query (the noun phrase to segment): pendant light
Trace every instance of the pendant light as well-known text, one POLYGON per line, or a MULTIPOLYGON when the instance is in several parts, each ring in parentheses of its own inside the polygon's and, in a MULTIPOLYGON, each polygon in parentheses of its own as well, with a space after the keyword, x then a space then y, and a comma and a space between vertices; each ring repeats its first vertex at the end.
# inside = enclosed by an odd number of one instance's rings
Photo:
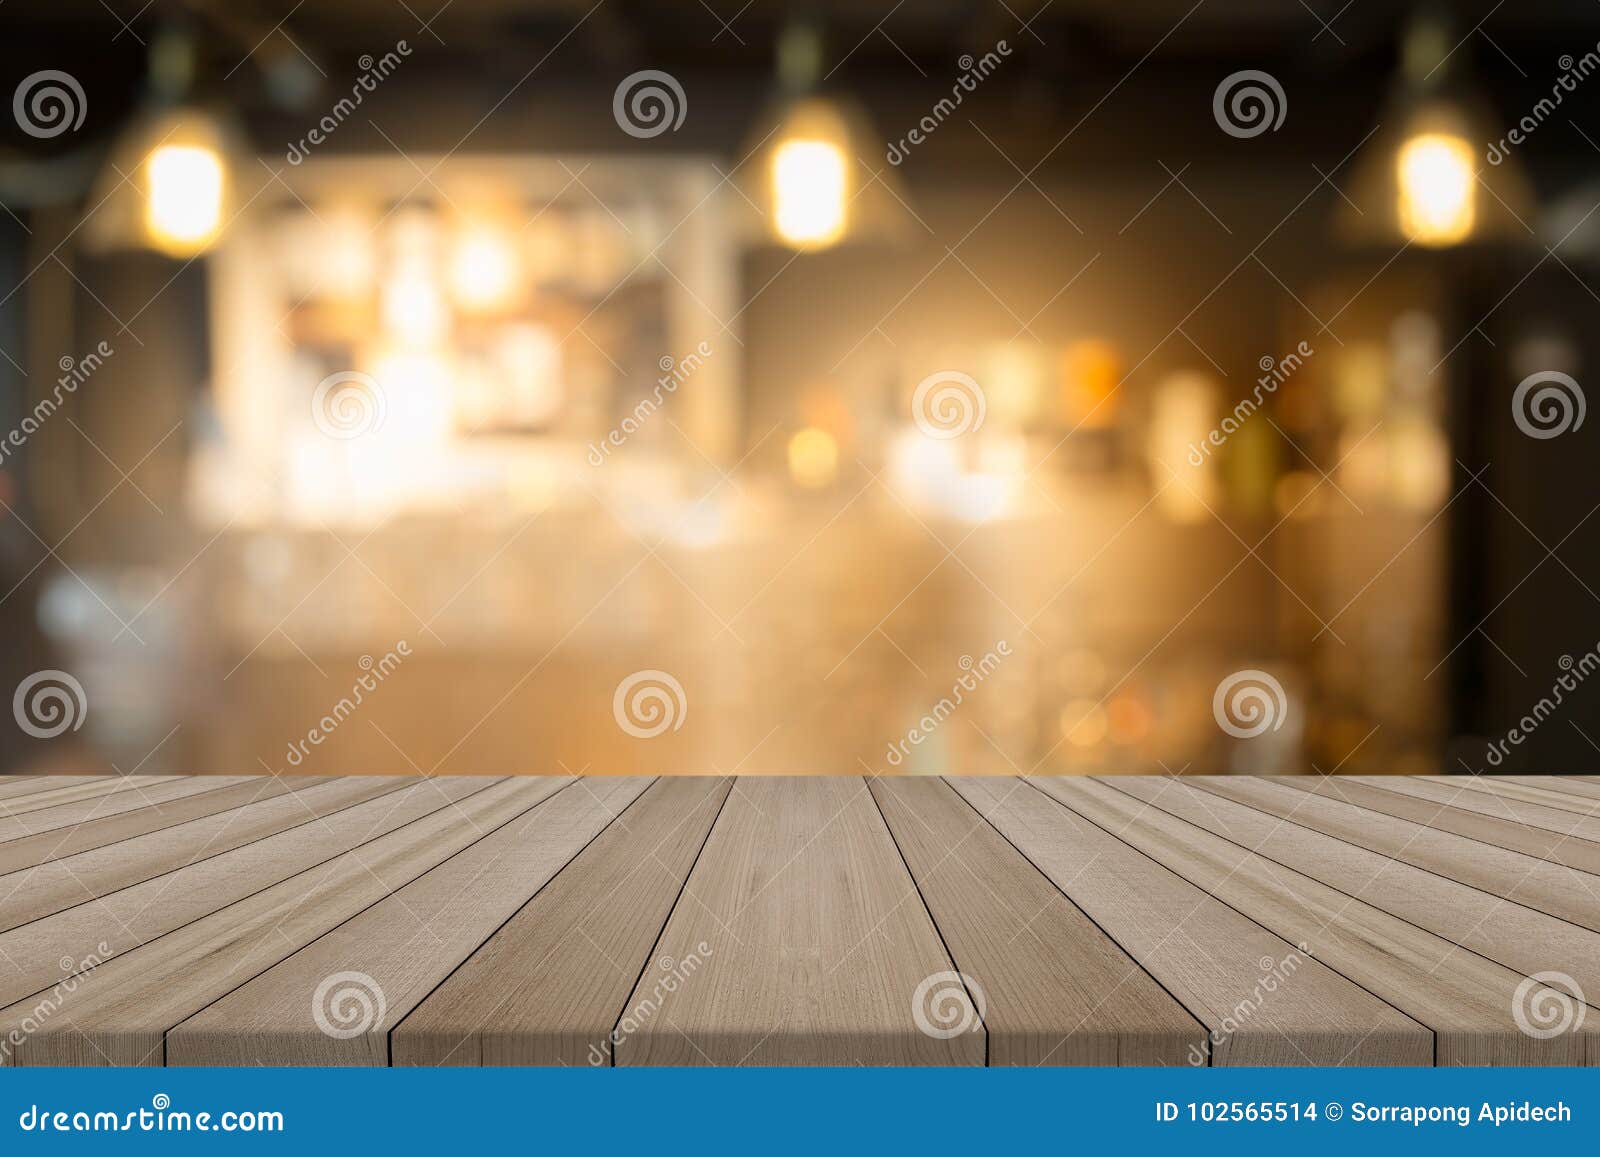
POLYGON ((1419 247, 1437 249, 1482 242, 1531 239, 1527 225, 1534 209, 1532 191, 1519 158, 1490 148, 1502 136, 1488 104, 1460 74, 1449 21, 1443 11, 1427 9, 1414 18, 1403 39, 1401 76, 1380 124, 1357 159, 1349 193, 1355 205, 1341 205, 1339 231, 1344 237, 1355 242, 1406 243, 1419 247))
POLYGON ((903 235, 908 214, 897 172, 883 160, 883 145, 857 101, 821 93, 823 52, 822 34, 815 24, 798 21, 787 24, 780 37, 777 54, 778 94, 749 136, 739 180, 756 218, 751 231, 756 239, 807 252, 820 251, 845 242, 855 243, 896 238, 903 235))
POLYGON ((86 245, 93 251, 152 250, 174 258, 191 258, 205 251, 223 231, 238 203, 237 169, 230 159, 239 154, 239 135, 226 118, 189 101, 195 70, 196 45, 188 32, 166 27, 151 42, 146 103, 116 141, 91 191, 84 231, 86 245))

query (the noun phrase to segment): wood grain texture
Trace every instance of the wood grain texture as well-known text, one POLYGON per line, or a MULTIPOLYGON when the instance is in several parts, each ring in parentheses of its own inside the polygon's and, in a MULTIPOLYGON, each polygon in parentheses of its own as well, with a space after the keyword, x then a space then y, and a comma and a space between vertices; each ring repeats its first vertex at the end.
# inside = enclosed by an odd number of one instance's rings
POLYGON ((1184 780, 1190 786, 1377 853, 1592 930, 1600 929, 1600 877, 1541 859, 1407 821, 1373 813, 1339 801, 1316 797, 1265 781, 1236 777, 1196 777, 1184 780))
MULTIPOLYGON (((1492 894, 1199 790, 1183 781, 1125 778, 1115 783, 1119 790, 1377 907, 1526 975, 1553 970, 1572 976, 1585 993, 1600 993, 1600 934, 1492 894)), ((1497 875, 1499 890, 1515 889, 1518 880, 1508 868, 1497 875)), ((1492 850, 1483 848, 1486 863, 1492 850)))
MULTIPOLYGON (((345 779, 214 816, 169 827, 83 853, 51 860, 36 867, 0 876, 0 932, 231 851, 281 832, 320 821, 344 810, 417 784, 419 780, 390 777, 362 777, 345 779)), ((265 874, 277 878, 280 869, 270 866, 265 874)), ((316 831, 301 833, 316 844, 316 831)))
POLYGON ((9 1003, 45 989, 71 975, 71 961, 93 954, 103 960, 133 949, 169 931, 335 857, 345 851, 437 811, 486 787, 484 780, 430 780, 245 845, 237 849, 118 890, 0 934, 0 1003, 9 1003))
POLYGON ((175 779, 170 776, 112 776, 108 777, 66 777, 74 782, 0 801, 0 818, 21 816, 42 809, 111 794, 148 788, 175 779))
POLYGON ((1600 1032, 1588 1016, 1579 1029, 1540 1040, 1519 1029, 1513 1010, 1527 1005, 1522 975, 1301 873, 1282 866, 1124 792, 1134 776, 1113 781, 1034 779, 1034 785, 1285 939, 1306 946, 1309 954, 1434 1031, 1436 1065, 1600 1064, 1600 1032))
POLYGON ((1032 787, 1015 780, 955 779, 951 784, 1012 843, 1203 1023, 1209 1035, 1196 1054, 1186 1053, 1182 1063, 1228 1065, 1431 1065, 1435 1041, 1430 1031, 1292 944, 1204 892, 1199 887, 1032 787))
POLYGON ((731 793, 654 952, 682 969, 692 960, 698 969, 671 993, 661 993, 659 977, 644 975, 628 1001, 629 1010, 651 1009, 616 1046, 617 1064, 984 1064, 982 1028, 942 1040, 919 1029, 913 1004, 919 985, 954 969, 870 794, 860 778, 747 778, 731 793))
POLYGON ((1587 872, 1600 874, 1600 843, 1528 826, 1509 820, 1398 793, 1342 777, 1287 776, 1269 778, 1263 781, 1294 790, 1312 792, 1375 812, 1406 819, 1438 831, 1446 831, 1587 872))
POLYGON ((1352 777, 1353 781, 1371 784, 1392 792, 1426 800, 1554 832, 1561 836, 1569 835, 1600 842, 1600 816, 1588 816, 1580 813, 1512 799, 1492 793, 1474 791, 1464 782, 1472 777, 1457 777, 1453 780, 1441 780, 1422 777, 1352 777))
POLYGON ((942 780, 876 779, 871 789, 957 968, 973 992, 982 991, 989 1065, 1178 1065, 1205 1051, 1205 1028, 942 780))
POLYGON ((186 797, 224 788, 259 778, 234 776, 212 779, 205 777, 178 778, 159 783, 112 792, 90 799, 66 803, 18 814, 0 816, 0 842, 17 840, 29 835, 75 826, 99 818, 107 818, 139 810, 159 811, 162 804, 186 797))
POLYGON ((167 1062, 172 1065, 388 1065, 390 1031, 650 785, 647 779, 606 778, 576 782, 481 838, 371 907, 174 1028, 167 1036, 167 1062), (340 1019, 339 984, 323 988, 329 976, 359 974, 358 988, 382 994, 382 1010, 355 1010, 353 1025, 340 1019), (337 1036, 319 1029, 329 1024, 340 1030, 337 1036))
POLYGON ((1600 1013, 1562 989, 1600 993, 1600 813, 1600 778, 1484 778, 770 779, 337 778, 304 780, 110 776, 0 781, 0 891, 0 1064, 1020 1064, 1600 1064, 1600 1013))
MULTIPOLYGON (((107 961, 74 978, 75 986, 56 1010, 10 1052, 9 1063, 24 1065, 163 1065, 166 1035, 171 1028, 473 843, 481 834, 515 818, 559 789, 565 781, 536 778, 493 780, 448 778, 428 781, 401 793, 434 805, 402 823, 384 823, 371 828, 372 837, 321 863, 131 949, 101 955, 107 961)), ((0 1040, 37 1015, 39 996, 0 1009, 0 1040)), ((403 814, 404 801, 393 804, 393 813, 403 814)))
MULTIPOLYGON (((203 791, 148 807, 116 815, 85 818, 66 827, 57 827, 0 844, 0 874, 10 873, 153 832, 174 828, 188 821, 263 802, 293 790, 302 794, 328 781, 331 777, 251 777, 236 786, 203 791)), ((195 783, 205 783, 210 777, 196 777, 195 783)), ((69 808, 83 805, 61 805, 69 808)))
POLYGON ((1506 778, 1489 776, 1456 776, 1452 777, 1422 777, 1425 781, 1538 805, 1588 816, 1600 815, 1600 799, 1581 797, 1569 792, 1554 790, 1544 787, 1532 786, 1506 778))
POLYGON ((612 1035, 643 969, 659 978, 672 971, 650 952, 733 784, 730 779, 662 778, 391 1032, 391 1059, 395 1065, 610 1065, 615 1044, 612 1035))
POLYGON ((21 776, 0 778, 0 800, 9 800, 47 790, 105 782, 121 778, 113 775, 87 776, 58 775, 54 776, 21 776))
POLYGON ((1505 782, 1518 784, 1578 797, 1590 801, 1600 801, 1600 784, 1581 777, 1519 776, 1503 777, 1505 782))

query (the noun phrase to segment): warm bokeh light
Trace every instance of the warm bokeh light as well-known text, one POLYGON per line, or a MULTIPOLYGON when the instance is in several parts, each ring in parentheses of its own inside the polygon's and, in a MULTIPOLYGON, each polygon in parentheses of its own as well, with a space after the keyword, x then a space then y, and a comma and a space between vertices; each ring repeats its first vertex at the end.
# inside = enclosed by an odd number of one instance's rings
POLYGON ((833 144, 822 140, 801 139, 786 141, 778 146, 771 161, 775 203, 773 208, 775 228, 783 241, 796 247, 817 248, 834 244, 844 236, 847 218, 847 163, 843 151, 833 144))
POLYGON ((519 272, 514 249, 505 237, 491 230, 479 230, 467 233, 457 245, 450 266, 450 290, 456 302, 465 309, 488 310, 504 306, 514 295, 519 272))
POLYGON ((434 281, 422 272, 405 271, 392 278, 384 287, 382 301, 382 315, 386 331, 397 341, 415 345, 427 344, 436 340, 444 333, 448 322, 448 309, 434 281))
POLYGON ((1471 234, 1476 216, 1476 189, 1472 147, 1463 139, 1454 135, 1429 132, 1413 136, 1402 145, 1397 156, 1398 209, 1401 228, 1408 239, 1425 246, 1441 246, 1459 243, 1471 234))
POLYGON ((798 485, 812 489, 825 487, 836 479, 838 466, 838 447, 835 438, 826 431, 809 426, 793 435, 788 444, 788 463, 791 476, 798 485))
POLYGON ((162 145, 152 151, 145 162, 146 207, 145 223, 152 242, 163 251, 177 256, 187 256, 201 251, 214 239, 221 225, 225 172, 221 157, 212 149, 190 145, 162 145))

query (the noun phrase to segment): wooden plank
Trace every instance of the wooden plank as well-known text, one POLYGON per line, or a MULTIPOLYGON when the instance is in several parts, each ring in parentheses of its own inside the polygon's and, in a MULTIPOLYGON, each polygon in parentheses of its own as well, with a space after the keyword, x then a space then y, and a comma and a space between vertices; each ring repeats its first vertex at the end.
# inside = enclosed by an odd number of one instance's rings
MULTIPOLYGON (((1301 873, 1282 866, 1119 790, 1137 777, 1116 779, 1117 788, 1097 780, 1039 777, 1030 783, 1240 912, 1292 943, 1308 945, 1308 953, 1434 1031, 1436 1065, 1600 1064, 1600 1030, 1591 1014, 1578 1029, 1541 1039, 1522 1032, 1514 1017, 1524 976, 1301 873)), ((1553 989, 1537 988, 1534 997, 1555 996, 1553 989)))
MULTIPOLYGON (((661 779, 392 1031, 390 1040, 394 1065, 610 1065, 613 1033, 653 946, 732 786, 732 779, 673 777, 661 779)), ((655 959, 644 966, 659 982, 666 974, 655 959)))
POLYGON ((392 830, 450 805, 495 781, 448 777, 430 780, 245 845, 234 850, 114 892, 0 934, 0 1003, 6 1004, 42 990, 71 975, 71 962, 92 952, 104 959, 130 950, 154 938, 392 830))
POLYGON ((332 777, 260 777, 252 777, 234 787, 192 795, 147 809, 85 820, 66 829, 57 828, 0 844, 0 874, 6 874, 160 830, 174 828, 189 821, 275 798, 293 790, 303 794, 313 787, 329 782, 332 777))
POLYGON ((646 973, 627 1004, 633 1010, 655 1000, 655 1012, 616 1046, 617 1064, 983 1064, 985 1040, 980 1026, 943 1040, 919 1028, 913 1005, 919 987, 955 972, 864 781, 851 777, 747 778, 731 794, 652 955, 697 968, 673 993, 657 997, 658 978, 646 973))
POLYGON ((1472 791, 1464 783, 1457 787, 1451 781, 1417 777, 1349 777, 1352 781, 1380 787, 1388 791, 1555 832, 1562 836, 1571 835, 1600 842, 1600 817, 1590 817, 1567 811, 1515 800, 1495 794, 1472 791))
POLYGON ((0 800, 10 799, 58 787, 69 786, 74 782, 83 782, 89 779, 103 780, 110 777, 106 776, 88 777, 27 775, 29 776, 0 776, 0 800))
POLYGON ((1573 776, 1503 776, 1503 781, 1579 797, 1591 801, 1600 801, 1600 783, 1595 783, 1573 776))
POLYGON ((0 818, 21 815, 41 809, 130 789, 147 787, 175 779, 170 776, 113 776, 109 777, 69 777, 84 781, 29 794, 0 802, 0 818))
POLYGON ((1600 815, 1600 800, 1583 799, 1570 794, 1541 787, 1531 787, 1499 777, 1474 775, 1447 777, 1415 777, 1424 781, 1446 786, 1459 786, 1471 791, 1539 805, 1557 810, 1573 812, 1586 816, 1600 815))
POLYGON ((81 824, 97 818, 106 818, 145 808, 158 808, 161 804, 210 791, 261 779, 261 777, 183 777, 152 785, 113 792, 90 799, 61 804, 25 813, 0 817, 0 842, 17 840, 27 836, 81 824))
MULTIPOLYGON (((178 1023, 477 841, 480 835, 524 814, 570 781, 518 776, 496 781, 447 777, 429 782, 462 790, 459 803, 437 809, 337 856, 114 958, 82 975, 56 1011, 15 1048, 9 1063, 27 1065, 158 1065, 164 1062, 164 1034, 178 1023)), ((0 1010, 0 1040, 35 1012, 38 995, 0 1010)))
POLYGON ((869 785, 957 969, 968 979, 969 990, 983 992, 989 1065, 1178 1065, 1192 1053, 1204 1058, 1206 1029, 943 781, 907 778, 874 780, 869 785))
POLYGON ((1600 993, 1600 934, 1475 888, 1190 787, 1186 781, 1126 777, 1114 781, 1116 789, 1339 890, 1526 975, 1553 969, 1573 977, 1584 993, 1600 993))
MULTIPOLYGON (((1181 1063, 1228 1065, 1432 1065, 1435 1039, 1430 1031, 1292 944, 1232 909, 1156 861, 1033 788, 1010 779, 972 778, 951 780, 952 786, 1161 984, 1203 1023, 1209 1036, 1195 1052, 1186 1051, 1181 1063)), ((1000 936, 995 949, 1008 952, 1007 936, 1000 936)))
POLYGON ((606 777, 581 782, 490 833, 357 916, 175 1027, 167 1035, 168 1065, 389 1065, 389 1032, 647 788, 651 779, 606 777), (383 1006, 367 1015, 341 1005, 341 992, 381 995, 383 1006), (360 977, 328 984, 329 977, 360 977))
POLYGON ((1251 777, 1185 777, 1185 784, 1408 864, 1593 930, 1600 930, 1600 877, 1401 819, 1378 815, 1339 801, 1322 798, 1251 777))
MULTIPOLYGON (((323 787, 316 787, 149 834, 0 876, 0 931, 6 931, 144 881, 200 863, 271 836, 325 819, 346 809, 420 783, 415 777, 349 777, 323 787)), ((301 849, 315 849, 323 833, 309 829, 298 842, 301 849)), ((289 871, 265 881, 271 883, 289 871)))
POLYGON ((1301 776, 1270 777, 1266 782, 1339 800, 1375 812, 1413 821, 1436 830, 1449 832, 1592 873, 1600 873, 1600 844, 1583 839, 1394 792, 1342 776, 1301 776))

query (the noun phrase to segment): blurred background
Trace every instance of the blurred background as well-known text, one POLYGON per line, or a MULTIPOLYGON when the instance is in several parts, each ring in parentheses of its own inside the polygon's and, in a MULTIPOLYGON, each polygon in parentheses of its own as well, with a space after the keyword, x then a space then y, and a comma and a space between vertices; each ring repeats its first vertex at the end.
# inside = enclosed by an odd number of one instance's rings
POLYGON ((1584 0, 1416 5, 1375 0, 928 0, 786 4, 761 0, 11 0, 0 8, 0 58, 12 115, 0 127, 0 693, 0 765, 10 771, 230 772, 1577 772, 1600 767, 1600 548, 1596 419, 1583 420, 1600 336, 1600 8, 1584 0))

